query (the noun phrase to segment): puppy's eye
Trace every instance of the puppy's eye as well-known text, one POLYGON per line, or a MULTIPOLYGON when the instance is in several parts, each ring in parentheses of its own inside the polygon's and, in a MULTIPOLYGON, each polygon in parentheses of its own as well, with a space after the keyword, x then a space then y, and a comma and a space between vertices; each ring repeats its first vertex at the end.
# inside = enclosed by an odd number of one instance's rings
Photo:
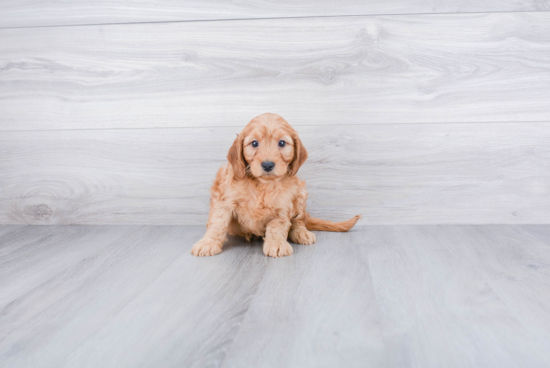
POLYGON ((259 142, 255 140, 251 142, 252 147, 256 148, 257 147, 259 146, 259 142))
POLYGON ((279 147, 285 147, 286 143, 284 140, 280 140, 278 143, 279 147))

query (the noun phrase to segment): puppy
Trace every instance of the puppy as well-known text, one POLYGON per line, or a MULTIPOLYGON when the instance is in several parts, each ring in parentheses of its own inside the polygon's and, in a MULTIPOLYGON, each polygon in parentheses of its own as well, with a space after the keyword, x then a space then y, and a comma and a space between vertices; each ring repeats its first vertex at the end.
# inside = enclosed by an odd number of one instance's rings
POLYGON ((196 256, 212 256, 221 252, 227 234, 241 236, 249 240, 254 236, 263 237, 264 242, 263 251, 266 256, 281 257, 291 255, 294 251, 287 239, 294 243, 307 245, 314 244, 316 237, 310 230, 345 232, 352 228, 361 216, 358 215, 347 221, 336 223, 310 217, 306 210, 307 194, 304 181, 297 179, 296 174, 302 164, 306 161, 308 154, 296 132, 285 119, 275 114, 267 113, 253 119, 236 138, 228 153, 228 163, 219 169, 211 191, 210 209, 206 232, 202 239, 193 246, 191 253, 196 256))

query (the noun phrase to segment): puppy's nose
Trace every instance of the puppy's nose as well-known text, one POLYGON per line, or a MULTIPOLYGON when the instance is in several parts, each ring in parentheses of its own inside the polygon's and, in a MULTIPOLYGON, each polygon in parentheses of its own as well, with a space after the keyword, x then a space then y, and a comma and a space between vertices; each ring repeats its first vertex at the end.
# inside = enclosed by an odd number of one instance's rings
POLYGON ((265 160, 262 164, 262 167, 264 171, 269 172, 274 168, 275 164, 274 162, 266 161, 265 160))

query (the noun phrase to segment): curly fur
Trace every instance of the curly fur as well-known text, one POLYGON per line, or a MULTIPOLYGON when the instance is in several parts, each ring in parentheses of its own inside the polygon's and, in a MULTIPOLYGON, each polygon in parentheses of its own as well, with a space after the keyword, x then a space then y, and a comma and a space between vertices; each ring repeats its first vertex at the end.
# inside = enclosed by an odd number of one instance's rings
POLYGON ((275 257, 291 255, 294 251, 287 238, 294 243, 307 245, 315 243, 315 235, 309 230, 336 231, 349 231, 361 216, 356 216, 347 221, 336 223, 310 217, 306 210, 307 193, 304 182, 297 178, 296 174, 300 167, 307 160, 308 155, 296 131, 281 117, 275 114, 266 113, 253 119, 236 138, 228 153, 228 163, 219 169, 211 191, 210 210, 206 233, 202 239, 193 246, 192 254, 196 256, 208 256, 220 253, 227 234, 241 236, 249 240, 254 236, 263 237, 264 241, 263 251, 265 255, 275 257), (275 165, 272 171, 266 172, 262 167, 262 162, 272 161, 275 165), (285 141, 284 147, 280 146, 279 141, 285 141))

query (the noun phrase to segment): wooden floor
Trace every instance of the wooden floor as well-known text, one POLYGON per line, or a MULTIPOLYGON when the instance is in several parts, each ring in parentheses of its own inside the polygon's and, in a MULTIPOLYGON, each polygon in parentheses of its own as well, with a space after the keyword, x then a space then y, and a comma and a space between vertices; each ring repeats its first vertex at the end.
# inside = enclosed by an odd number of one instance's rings
POLYGON ((248 243, 232 238, 221 255, 197 259, 189 254, 192 244, 202 236, 203 226, 0 226, 0 367, 449 367, 550 367, 550 225, 419 226, 361 226, 347 234, 317 233, 318 243, 311 246, 295 246, 295 255, 281 259, 265 258, 259 242, 248 243))

